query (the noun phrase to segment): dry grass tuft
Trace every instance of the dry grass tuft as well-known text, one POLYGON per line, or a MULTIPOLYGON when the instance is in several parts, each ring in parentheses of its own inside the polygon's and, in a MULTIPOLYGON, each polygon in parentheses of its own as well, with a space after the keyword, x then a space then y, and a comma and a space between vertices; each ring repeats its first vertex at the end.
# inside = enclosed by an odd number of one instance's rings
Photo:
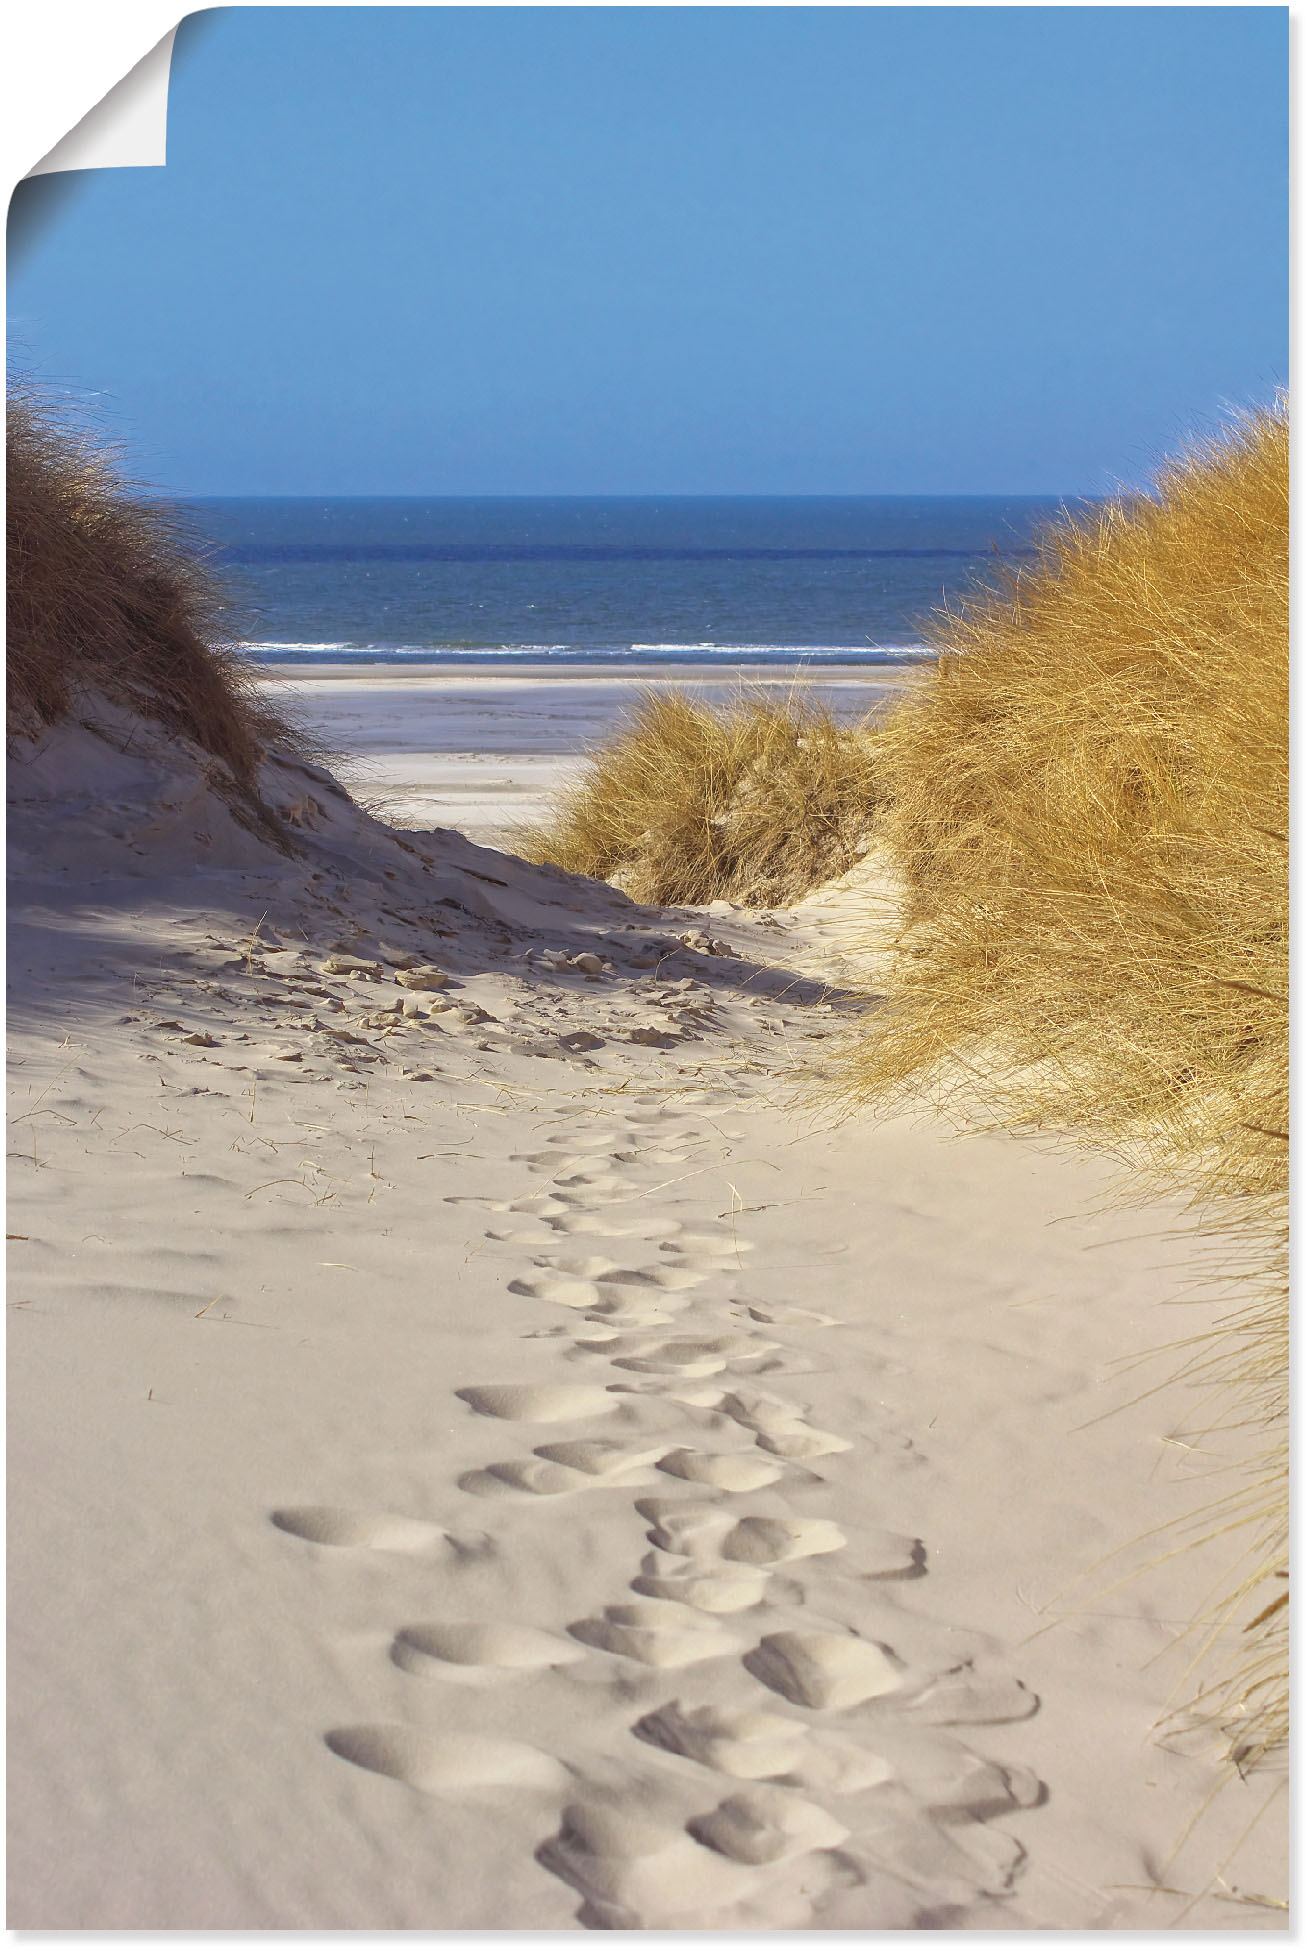
POLYGON ((714 709, 677 689, 644 692, 619 737, 591 756, 578 783, 563 795, 553 825, 520 836, 516 844, 528 859, 619 883, 633 898, 648 904, 703 904, 722 897, 756 905, 779 905, 847 869, 865 849, 879 797, 871 737, 865 724, 845 725, 798 692, 777 703, 759 690, 743 690, 730 706, 714 709))
POLYGON ((121 475, 106 444, 28 389, 11 389, 7 409, 8 721, 11 733, 33 730, 66 718, 79 698, 98 692, 192 739, 223 766, 243 795, 254 800, 257 767, 269 742, 294 743, 287 727, 259 703, 224 628, 224 596, 203 565, 197 544, 177 511, 139 494, 121 475))
MULTIPOLYGON (((904 920, 880 1006, 848 1054, 843 1083, 854 1099, 895 1097, 931 1078, 947 1102, 1012 1126, 1066 1128, 1124 1151, 1145 1184, 1192 1191, 1217 1221, 1240 1220, 1269 1237, 1286 1211, 1288 1038, 1288 423, 1284 404, 1246 418, 1163 469, 1153 498, 1128 498, 1052 527, 1032 568, 938 620, 932 636, 941 661, 876 736, 889 807, 882 831, 905 884, 904 920)), ((1245 1666, 1206 1691, 1244 1757, 1262 1752, 1280 1736, 1287 1689, 1282 1662, 1287 1301, 1279 1267, 1265 1303, 1227 1323, 1201 1354, 1200 1376, 1267 1435, 1265 1466, 1227 1511, 1247 1527, 1257 1565, 1236 1603, 1249 1650, 1245 1666)))

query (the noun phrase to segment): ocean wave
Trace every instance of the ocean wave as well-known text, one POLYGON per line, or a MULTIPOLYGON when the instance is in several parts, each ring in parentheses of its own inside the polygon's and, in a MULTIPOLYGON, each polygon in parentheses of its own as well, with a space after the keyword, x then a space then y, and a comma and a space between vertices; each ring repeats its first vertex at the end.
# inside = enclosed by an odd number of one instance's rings
POLYGON ((734 658, 753 656, 794 660, 832 657, 870 661, 895 661, 934 656, 934 652, 924 644, 894 645, 823 645, 731 644, 699 643, 695 644, 637 643, 629 646, 631 654, 707 655, 734 658))
POLYGON ((486 645, 409 645, 314 642, 248 641, 240 647, 251 657, 312 660, 410 660, 437 663, 503 659, 550 658, 572 662, 648 661, 659 658, 677 660, 737 660, 745 658, 780 661, 896 662, 930 658, 935 653, 923 644, 891 645, 819 645, 683 643, 641 643, 614 645, 592 645, 525 643, 486 645))
POLYGON ((238 646, 245 654, 310 655, 344 655, 369 653, 350 643, 315 642, 245 641, 238 646))

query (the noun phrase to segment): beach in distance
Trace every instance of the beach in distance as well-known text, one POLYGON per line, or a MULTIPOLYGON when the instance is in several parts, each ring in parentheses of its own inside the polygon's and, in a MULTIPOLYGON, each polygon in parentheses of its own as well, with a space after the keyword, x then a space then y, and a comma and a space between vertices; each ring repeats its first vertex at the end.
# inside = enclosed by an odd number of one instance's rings
POLYGON ((651 656, 647 659, 560 665, 542 660, 503 667, 473 662, 434 666, 432 660, 299 658, 296 662, 259 661, 259 689, 324 752, 343 781, 383 817, 405 825, 452 825, 484 844, 509 843, 513 827, 543 818, 558 791, 575 779, 585 753, 613 738, 646 691, 683 687, 709 707, 727 705, 744 693, 781 702, 799 689, 841 721, 852 722, 883 710, 920 671, 921 658, 881 659, 874 666, 728 659, 671 663, 651 656))
POLYGON ((1057 503, 1032 497, 754 497, 253 500, 196 502, 192 516, 242 609, 248 655, 268 695, 296 719, 375 808, 406 823, 451 823, 481 839, 542 815, 551 793, 575 776, 579 754, 612 737, 644 687, 686 686, 707 704, 722 704, 742 688, 777 699, 800 687, 845 720, 879 707, 930 658, 921 638, 924 621, 999 554, 1021 561, 1057 503))

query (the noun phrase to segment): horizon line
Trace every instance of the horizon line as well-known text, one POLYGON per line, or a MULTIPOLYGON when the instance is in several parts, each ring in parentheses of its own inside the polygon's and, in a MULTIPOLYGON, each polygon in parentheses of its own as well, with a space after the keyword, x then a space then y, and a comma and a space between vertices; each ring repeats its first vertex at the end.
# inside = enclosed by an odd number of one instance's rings
MULTIPOLYGON (((473 501, 670 501, 811 500, 815 501, 910 500, 1002 500, 1078 501, 1108 498, 1108 490, 939 490, 928 492, 761 492, 739 493, 682 490, 663 492, 526 492, 484 491, 399 493, 331 490, 313 492, 252 490, 215 492, 175 489, 159 490, 188 500, 312 500, 473 501)), ((1145 488, 1117 489, 1113 492, 1146 492, 1145 488)))

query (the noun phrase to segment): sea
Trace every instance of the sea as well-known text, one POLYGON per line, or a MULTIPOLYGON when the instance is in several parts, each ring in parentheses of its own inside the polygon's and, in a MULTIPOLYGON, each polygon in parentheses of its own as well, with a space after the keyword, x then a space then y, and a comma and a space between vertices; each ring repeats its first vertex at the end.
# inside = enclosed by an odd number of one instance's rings
POLYGON ((191 502, 191 519, 231 596, 236 633, 253 661, 282 664, 528 665, 774 663, 876 664, 927 655, 922 633, 928 616, 1031 555, 1034 534, 1063 504, 1044 498, 755 497, 631 498, 214 498, 191 502))

